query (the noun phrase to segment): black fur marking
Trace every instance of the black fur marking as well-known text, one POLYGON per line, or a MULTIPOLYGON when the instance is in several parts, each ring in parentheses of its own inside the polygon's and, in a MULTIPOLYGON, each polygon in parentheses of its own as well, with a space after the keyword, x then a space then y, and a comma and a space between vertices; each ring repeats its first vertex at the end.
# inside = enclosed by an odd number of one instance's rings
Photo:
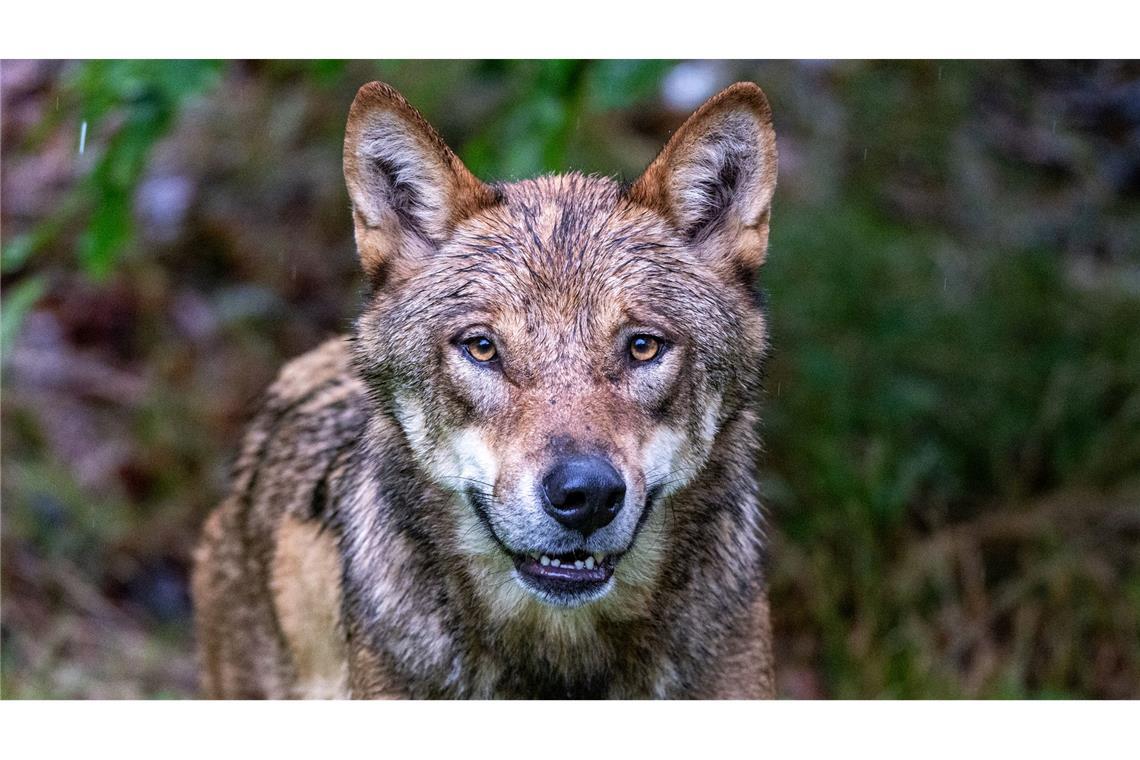
POLYGON ((330 477, 335 469, 342 465, 344 457, 351 453, 358 445, 358 441, 354 438, 347 443, 335 449, 314 488, 309 502, 308 518, 316 520, 320 520, 322 524, 322 530, 325 526, 325 519, 330 505, 328 491, 330 477))

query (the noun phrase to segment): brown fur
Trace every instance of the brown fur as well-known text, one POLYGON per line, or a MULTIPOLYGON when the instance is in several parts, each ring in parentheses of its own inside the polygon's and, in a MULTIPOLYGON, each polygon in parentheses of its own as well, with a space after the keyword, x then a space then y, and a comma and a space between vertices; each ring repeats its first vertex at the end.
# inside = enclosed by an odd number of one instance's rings
POLYGON ((207 522, 193 583, 205 691, 209 696, 612 697, 772 697, 771 639, 764 576, 763 522, 757 492, 757 406, 768 333, 755 282, 765 254, 776 158, 770 111, 759 87, 741 82, 713 98, 685 123, 641 178, 627 190, 610 180, 571 174, 490 187, 473 177, 414 109, 386 84, 362 87, 350 112, 344 158, 361 260, 373 288, 351 338, 332 341, 286 366, 242 445, 231 494, 207 522), (535 506, 535 479, 566 452, 591 452, 612 461, 628 486, 623 507, 611 525, 584 539, 561 528, 535 506), (576 606, 553 605, 516 581, 512 555, 575 550, 619 556, 608 592, 576 606), (633 366, 623 346, 638 330, 660 335, 668 348, 654 362, 633 366), (501 356, 492 367, 465 359, 460 344, 473 333, 492 334, 501 356))

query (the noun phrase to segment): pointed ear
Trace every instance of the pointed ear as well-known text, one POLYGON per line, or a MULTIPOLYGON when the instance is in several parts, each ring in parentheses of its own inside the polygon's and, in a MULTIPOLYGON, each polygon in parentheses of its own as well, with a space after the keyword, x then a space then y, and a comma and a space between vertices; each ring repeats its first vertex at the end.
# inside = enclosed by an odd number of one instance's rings
POLYGON ((345 179, 353 208, 357 245, 365 271, 377 283, 395 254, 406 247, 426 244, 430 247, 445 241, 459 221, 496 200, 494 191, 474 177, 425 119, 393 88, 377 81, 360 87, 349 112, 343 154, 345 179))
POLYGON ((753 83, 741 82, 724 89, 701 106, 680 128, 629 191, 629 199, 663 213, 683 234, 695 243, 717 238, 717 247, 733 258, 736 265, 752 271, 763 263, 767 247, 769 211, 777 177, 777 150, 770 109, 763 91, 753 83))

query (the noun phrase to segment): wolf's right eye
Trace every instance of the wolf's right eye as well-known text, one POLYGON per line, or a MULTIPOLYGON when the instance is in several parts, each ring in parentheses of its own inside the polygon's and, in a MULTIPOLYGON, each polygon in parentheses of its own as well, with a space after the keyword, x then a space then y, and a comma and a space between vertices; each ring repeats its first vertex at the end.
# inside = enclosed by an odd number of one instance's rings
POLYGON ((482 363, 490 362, 497 358, 497 350, 495 344, 488 338, 484 336, 476 336, 463 342, 464 349, 469 356, 476 361, 482 363))

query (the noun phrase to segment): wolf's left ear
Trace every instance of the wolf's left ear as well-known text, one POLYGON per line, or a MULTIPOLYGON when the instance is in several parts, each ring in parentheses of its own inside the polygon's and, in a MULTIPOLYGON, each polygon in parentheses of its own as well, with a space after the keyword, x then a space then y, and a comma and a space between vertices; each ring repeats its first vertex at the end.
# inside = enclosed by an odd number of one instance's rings
POLYGON ((777 149, 770 108, 762 90, 754 83, 742 82, 730 86, 707 101, 684 123, 629 191, 629 199, 662 212, 693 242, 709 240, 732 259, 734 265, 750 271, 762 265, 767 249, 769 211, 777 177, 777 149))
POLYGON ((365 272, 377 282, 394 256, 404 249, 429 247, 445 241, 457 223, 480 208, 494 204, 495 192, 472 174, 418 111, 395 89, 378 81, 361 86, 349 112, 343 154, 345 179, 353 207, 357 245, 365 272))

